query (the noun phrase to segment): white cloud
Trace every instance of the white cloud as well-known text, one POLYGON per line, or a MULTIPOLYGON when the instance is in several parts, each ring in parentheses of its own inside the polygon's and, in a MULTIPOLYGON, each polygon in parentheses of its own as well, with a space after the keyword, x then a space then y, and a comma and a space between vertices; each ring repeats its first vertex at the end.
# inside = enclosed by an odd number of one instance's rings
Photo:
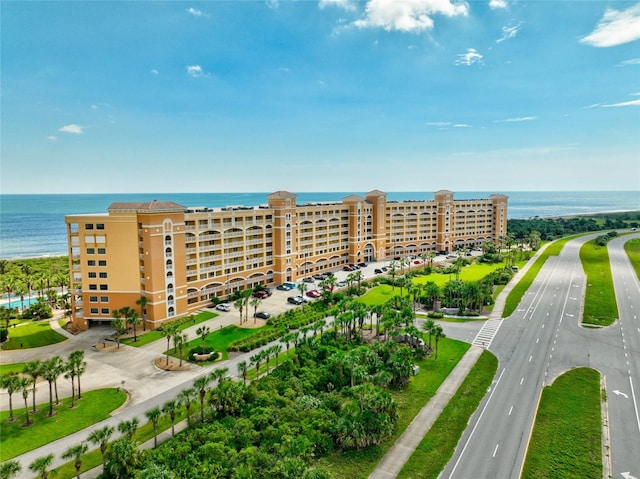
POLYGON ((462 65, 469 66, 476 63, 482 63, 483 56, 479 53, 473 48, 469 48, 466 53, 458 54, 455 63, 457 65, 462 65))
POLYGON ((279 7, 279 1, 277 0, 265 0, 265 5, 270 9, 275 9, 279 7))
POLYGON ((187 9, 187 11, 188 13, 195 17, 198 17, 203 16, 203 12, 201 10, 191 7, 187 9))
POLYGON ((188 65, 190 66, 186 66, 186 68, 188 75, 194 78, 202 77, 206 77, 211 76, 207 73, 206 73, 200 65, 188 65))
POLYGON ((515 37, 519 31, 522 24, 522 22, 520 22, 516 25, 512 26, 508 26, 502 27, 502 36, 498 39, 495 42, 500 43, 504 41, 515 37))
POLYGON ((47 135, 47 140, 52 141, 57 141, 57 137, 53 135, 49 135, 48 137, 47 135))
POLYGON ((640 100, 632 100, 630 101, 622 102, 611 104, 604 104, 599 106, 604 107, 606 108, 609 107, 614 107, 635 106, 640 106, 640 100))
POLYGON ((467 128, 471 126, 467 124, 466 124, 459 123, 452 126, 455 128, 467 128))
POLYGON ((494 9, 507 8, 508 4, 506 0, 490 0, 489 3, 490 8, 494 9))
POLYGON ((327 7, 337 7, 347 11, 356 11, 356 5, 354 0, 319 0, 319 9, 323 9, 327 7))
POLYGON ((84 133, 83 129, 85 128, 81 126, 76 124, 70 124, 64 126, 60 128, 59 129, 58 131, 67 133, 78 134, 82 134, 84 133))
POLYGON ((449 0, 369 0, 365 10, 364 18, 354 21, 353 25, 359 28, 382 28, 387 31, 418 32, 432 29, 434 25, 433 16, 438 14, 451 17, 461 15, 466 16, 468 12, 468 4, 463 2, 453 3, 449 0))
POLYGON ((150 72, 152 75, 158 75, 159 73, 160 72, 156 69, 151 69, 150 72))
POLYGON ((426 125, 431 126, 440 127, 444 127, 449 126, 453 123, 450 122, 442 121, 438 121, 434 122, 427 122, 426 125))
POLYGON ((580 42, 597 47, 608 47, 615 46, 631 42, 640 39, 640 2, 624 10, 607 9, 595 29, 588 35, 580 39, 580 42))
POLYGON ((620 62, 617 66, 623 66, 636 65, 640 65, 640 58, 633 58, 635 59, 631 59, 620 62))
POLYGON ((517 122, 532 121, 538 119, 538 117, 532 116, 526 116, 524 117, 520 117, 510 118, 503 120, 497 120, 494 122, 517 122))

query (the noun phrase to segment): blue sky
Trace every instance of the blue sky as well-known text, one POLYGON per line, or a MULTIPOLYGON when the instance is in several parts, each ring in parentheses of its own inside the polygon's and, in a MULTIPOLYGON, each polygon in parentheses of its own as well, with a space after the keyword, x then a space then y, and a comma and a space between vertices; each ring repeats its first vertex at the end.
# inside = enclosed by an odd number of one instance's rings
POLYGON ((457 191, 640 190, 640 1, 550 1, 346 0, 294 1, 262 1, 197 2, 3 1, 1 5, 1 189, 3 193, 191 192, 351 191, 434 191, 445 188, 457 191))

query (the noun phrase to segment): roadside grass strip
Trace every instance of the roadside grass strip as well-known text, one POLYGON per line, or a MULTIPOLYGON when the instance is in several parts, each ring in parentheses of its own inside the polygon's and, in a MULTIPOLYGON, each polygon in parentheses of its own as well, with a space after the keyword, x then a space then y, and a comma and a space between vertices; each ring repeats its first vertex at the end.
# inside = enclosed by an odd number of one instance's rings
POLYGON ((45 346, 65 341, 67 338, 52 329, 48 320, 24 324, 9 328, 8 333, 8 341, 2 344, 2 350, 14 350, 34 348, 45 346))
POLYGON ((548 245, 545 249, 531 266, 526 273, 514 287, 507 297, 502 317, 507 318, 514 312, 546 261, 551 256, 558 256, 567 242, 582 235, 575 235, 557 240, 548 245))
MULTIPOLYGON (((126 393, 112 388, 83 392, 81 401, 76 399, 74 409, 70 408, 71 398, 62 398, 59 405, 54 405, 54 417, 47 417, 50 408, 48 402, 37 405, 37 412, 33 414, 29 402, 29 419, 35 422, 29 426, 23 426, 25 418, 25 408, 14 409, 15 422, 8 423, 9 411, 0 411, 0 461, 7 460, 71 434, 92 425, 109 417, 110 413, 122 405, 126 399, 126 393)), ((14 405, 24 403, 18 394, 14 394, 14 405)))
POLYGON ((480 357, 456 392, 402 469, 397 477, 401 479, 418 479, 437 478, 452 456, 472 414, 477 408, 492 382, 498 366, 498 361, 495 355, 485 349, 480 357))
POLYGON ((426 403, 432 398, 440 386, 469 348, 470 344, 460 341, 444 338, 439 342, 438 351, 438 359, 427 358, 416 362, 420 369, 419 375, 413 377, 407 387, 402 391, 390 391, 397 403, 399 416, 394 433, 391 437, 385 439, 377 446, 371 446, 358 451, 352 450, 331 454, 319 460, 318 466, 327 470, 334 479, 366 479, 385 454, 393 445, 426 403))
POLYGON ((539 407, 521 478, 526 479, 572 479, 599 478, 603 477, 602 452, 602 433, 601 410, 600 375, 598 371, 588 368, 578 368, 569 371, 557 378, 553 384, 544 388, 539 407))
POLYGON ((580 256, 587 278, 587 285, 584 304, 583 323, 599 326, 607 326, 613 323, 618 317, 618 312, 607 247, 595 245, 595 239, 584 244, 580 250, 580 256))
MULTIPOLYGON (((166 337, 162 331, 156 330, 145 332, 138 330, 137 337, 137 341, 134 342, 133 336, 121 339, 120 343, 135 347, 140 347, 156 341, 162 339, 166 341, 166 337)), ((181 331, 187 328, 206 321, 217 316, 217 314, 210 312, 204 311, 195 315, 195 322, 187 322, 180 325, 176 330, 181 331)))
POLYGON ((26 363, 11 363, 9 364, 1 364, 0 367, 0 376, 20 373, 22 372, 26 363))
POLYGON ((640 239, 631 239, 624 244, 624 249, 628 256, 634 270, 637 278, 640 278, 640 239))

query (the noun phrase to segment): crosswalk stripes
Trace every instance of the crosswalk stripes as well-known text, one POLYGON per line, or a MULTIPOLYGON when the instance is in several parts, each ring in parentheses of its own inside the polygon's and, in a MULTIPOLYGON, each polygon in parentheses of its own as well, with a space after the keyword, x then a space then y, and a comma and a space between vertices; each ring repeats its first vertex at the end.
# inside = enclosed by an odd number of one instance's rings
POLYGON ((474 339, 472 344, 483 348, 488 349, 499 328, 502 323, 502 319, 488 319, 485 323, 474 339))

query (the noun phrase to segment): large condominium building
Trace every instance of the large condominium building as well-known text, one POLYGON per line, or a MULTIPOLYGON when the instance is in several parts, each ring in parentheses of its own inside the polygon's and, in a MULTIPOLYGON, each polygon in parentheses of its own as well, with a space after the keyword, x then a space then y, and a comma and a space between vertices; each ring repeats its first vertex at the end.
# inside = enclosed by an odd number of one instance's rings
POLYGON ((507 196, 495 194, 486 199, 454 200, 453 191, 437 191, 431 201, 388 201, 385 192, 374 190, 364 196, 350 195, 337 202, 296 204, 296 194, 280 191, 268 195, 268 204, 256 206, 232 206, 220 208, 188 207, 164 201, 113 203, 107 213, 66 216, 72 295, 72 318, 76 330, 86 329, 93 323, 112 321, 114 310, 127 306, 137 309, 147 328, 156 328, 168 319, 189 314, 209 303, 213 297, 225 298, 235 291, 262 285, 271 286, 287 281, 293 282, 318 272, 340 268, 346 264, 469 247, 488 241, 498 242, 507 232, 507 196))

